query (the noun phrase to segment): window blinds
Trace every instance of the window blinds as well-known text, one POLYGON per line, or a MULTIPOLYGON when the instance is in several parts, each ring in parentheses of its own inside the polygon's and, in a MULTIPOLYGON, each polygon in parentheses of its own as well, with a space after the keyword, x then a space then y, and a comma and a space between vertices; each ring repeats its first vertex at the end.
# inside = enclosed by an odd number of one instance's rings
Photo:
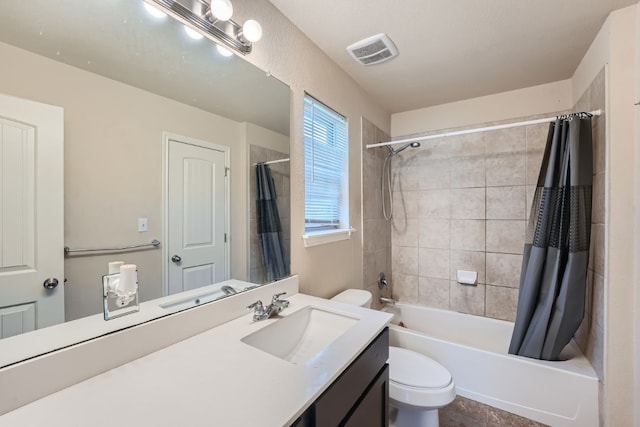
POLYGON ((346 193, 343 188, 347 181, 348 171, 348 148, 347 119, 343 117, 310 96, 306 95, 304 102, 304 133, 305 155, 305 227, 307 231, 340 228, 340 218, 344 216, 341 210, 347 201, 343 200, 346 193))

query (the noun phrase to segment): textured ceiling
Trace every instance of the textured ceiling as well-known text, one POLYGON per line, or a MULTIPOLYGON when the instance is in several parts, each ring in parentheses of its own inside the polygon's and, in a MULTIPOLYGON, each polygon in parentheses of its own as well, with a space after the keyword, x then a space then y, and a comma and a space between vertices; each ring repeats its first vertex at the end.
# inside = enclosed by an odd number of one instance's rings
POLYGON ((286 135, 289 135, 289 87, 238 57, 223 58, 215 52, 214 44, 206 39, 195 41, 186 36, 182 25, 171 19, 160 20, 153 18, 144 10, 142 0, 66 0, 62 1, 40 0, 0 0, 0 41, 104 76, 240 122, 247 121, 286 135))
POLYGON ((383 107, 393 113, 532 86, 570 78, 608 15, 613 10, 634 4, 639 0, 354 0, 271 0, 271 2, 353 78, 383 107), (400 55, 391 61, 371 66, 359 65, 349 55, 344 48, 354 42, 378 33, 386 33, 398 47, 400 55))

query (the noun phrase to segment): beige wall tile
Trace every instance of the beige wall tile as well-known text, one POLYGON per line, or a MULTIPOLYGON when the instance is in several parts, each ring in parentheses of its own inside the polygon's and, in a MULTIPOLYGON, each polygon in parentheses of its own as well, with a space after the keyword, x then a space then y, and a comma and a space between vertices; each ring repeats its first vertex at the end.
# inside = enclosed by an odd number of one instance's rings
POLYGON ((474 286, 462 285, 454 281, 450 281, 450 308, 455 311, 478 315, 485 315, 485 285, 481 284, 474 286))
POLYGON ((526 156, 523 150, 522 152, 504 153, 488 155, 486 161, 486 183, 487 187, 496 186, 508 186, 525 185, 526 156))
POLYGON ((485 219, 485 188, 466 188, 464 189, 451 189, 450 194, 450 217, 453 219, 485 219))
POLYGON ((484 157, 486 148, 485 133, 470 133, 472 134, 461 135, 449 137, 447 141, 449 149, 449 154, 451 159, 470 156, 477 157, 484 157))
POLYGON ((486 250, 489 252, 497 252, 519 254, 523 253, 525 227, 525 221, 511 220, 487 220, 486 227, 486 250))
POLYGON ((450 218, 450 189, 444 190, 425 190, 421 192, 420 201, 420 218, 429 219, 446 219, 450 218))
POLYGON ((526 137, 526 149, 527 153, 536 152, 543 153, 546 146, 547 139, 550 125, 547 123, 541 123, 543 124, 530 125, 525 127, 526 137))
POLYGON ((407 275, 418 275, 419 269, 419 252, 418 248, 397 246, 393 246, 393 260, 392 265, 394 277, 397 273, 407 275))
POLYGON ((442 189, 448 189, 450 186, 450 159, 432 159, 428 158, 420 161, 419 172, 419 183, 418 185, 421 190, 442 189))
POLYGON ((392 293, 393 297, 399 301, 407 303, 416 304, 418 303, 418 276, 399 274, 394 273, 394 279, 392 293))
POLYGON ((498 319, 510 321, 515 321, 519 290, 515 288, 486 285, 486 316, 498 319))
POLYGON ((485 251, 485 220, 451 220, 451 230, 450 228, 451 241, 450 245, 451 249, 474 251, 485 251))
MULTIPOLYGON (((394 246, 401 246, 418 247, 419 231, 419 227, 418 220, 414 219, 407 219, 409 220, 393 218, 391 222, 391 231, 392 237, 391 241, 394 246)), ((379 232, 376 230, 371 230, 371 232, 375 233, 379 232)))
POLYGON ((487 155, 493 154, 512 153, 524 153, 526 148, 526 131, 525 127, 513 127, 515 128, 502 129, 493 131, 485 132, 486 150, 487 155))
MULTIPOLYGON (((393 214, 394 218, 403 219, 415 219, 419 218, 419 205, 421 192, 417 190, 407 190, 405 191, 399 191, 393 192, 393 214)), ((391 206, 386 205, 387 212, 390 213, 391 206)))
POLYGON ((490 187, 486 188, 486 219, 514 219, 523 220, 526 216, 526 190, 524 186, 511 186, 507 187, 490 187))
POLYGON ((592 189, 593 193, 592 200, 592 222, 598 224, 604 224, 605 220, 605 173, 603 172, 594 176, 593 181, 593 185, 592 189))
POLYGON ((605 171, 606 167, 606 153, 605 149, 606 145, 606 115, 601 115, 598 120, 598 125, 594 128, 592 133, 593 137, 593 173, 599 173, 605 171))
POLYGON ((486 265, 485 259, 486 257, 485 252, 461 251, 452 250, 450 254, 450 280, 454 281, 457 279, 456 270, 476 271, 478 274, 478 283, 486 283, 485 265, 486 265))
POLYGON ((394 156, 394 158, 391 162, 392 187, 394 191, 416 190, 420 189, 420 167, 416 164, 408 162, 405 164, 400 160, 398 160, 398 156, 394 156))
POLYGON ((419 277, 419 304, 431 307, 445 309, 449 309, 449 280, 424 277, 419 277))
POLYGON ((505 254, 495 253, 486 253, 486 282, 487 284, 518 288, 520 278, 522 263, 522 255, 505 254))
POLYGON ((430 159, 447 159, 450 157, 449 142, 448 138, 442 137, 437 138, 423 141, 421 141, 421 146, 419 151, 422 156, 426 156, 430 159))
POLYGON ((528 221, 530 217, 533 200, 536 190, 537 186, 526 186, 526 209, 525 207, 526 220, 528 221))
POLYGON ((367 236, 363 239, 364 253, 372 253, 379 249, 388 247, 390 239, 390 231, 388 222, 383 219, 373 219, 369 220, 365 220, 363 224, 364 227, 363 236, 367 236))
POLYGON ((468 157, 459 157, 451 160, 450 173, 450 182, 451 188, 462 188, 485 187, 486 183, 486 162, 484 156, 470 156, 468 157))
POLYGON ((446 219, 440 220, 432 220, 424 219, 419 221, 419 247, 423 248, 446 249, 450 248, 450 220, 446 219))
POLYGON ((424 277, 447 279, 449 279, 450 271, 450 250, 419 248, 419 276, 424 277))
POLYGON ((592 314, 593 320, 598 327, 601 332, 604 327, 604 302, 605 284, 605 280, 603 276, 599 274, 595 273, 593 276, 593 291, 592 314))
POLYGON ((527 152, 525 166, 526 170, 525 177, 525 185, 536 185, 537 183, 541 168, 544 152, 542 151, 538 151, 534 152, 527 152))
POLYGON ((591 231, 591 245, 590 254, 593 260, 591 264, 595 273, 604 276, 605 255, 604 238, 605 232, 604 225, 598 224, 593 224, 591 231))

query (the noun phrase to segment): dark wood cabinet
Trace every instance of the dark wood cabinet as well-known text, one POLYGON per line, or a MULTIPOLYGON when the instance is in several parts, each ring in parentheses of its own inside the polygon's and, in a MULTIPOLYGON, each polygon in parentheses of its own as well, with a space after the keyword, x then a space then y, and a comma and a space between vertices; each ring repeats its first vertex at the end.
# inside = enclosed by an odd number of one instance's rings
POLYGON ((296 421, 293 425, 297 427, 388 427, 388 365, 389 339, 388 329, 386 328, 377 337, 358 357, 311 406, 300 419, 296 421))

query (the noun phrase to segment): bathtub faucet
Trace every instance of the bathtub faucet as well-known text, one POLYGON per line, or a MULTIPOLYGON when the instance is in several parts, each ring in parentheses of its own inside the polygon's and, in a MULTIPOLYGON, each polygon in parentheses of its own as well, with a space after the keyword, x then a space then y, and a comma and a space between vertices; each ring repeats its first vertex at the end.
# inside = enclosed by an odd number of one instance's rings
POLYGON ((397 302, 393 299, 392 298, 380 297, 380 302, 383 303, 393 305, 397 302))

